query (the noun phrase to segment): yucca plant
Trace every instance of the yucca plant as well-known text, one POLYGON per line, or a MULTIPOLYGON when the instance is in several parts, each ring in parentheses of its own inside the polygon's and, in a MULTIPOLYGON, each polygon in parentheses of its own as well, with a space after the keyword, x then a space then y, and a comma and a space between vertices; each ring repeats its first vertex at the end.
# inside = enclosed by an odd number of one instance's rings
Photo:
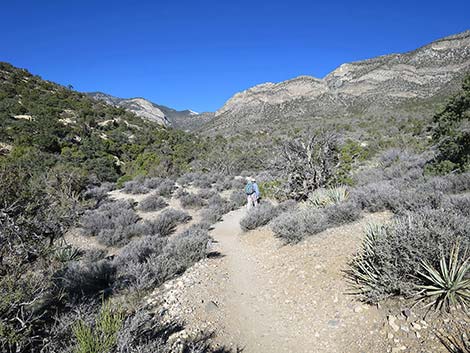
POLYGON ((377 257, 375 250, 375 245, 378 240, 386 235, 386 229, 384 225, 375 223, 368 223, 365 228, 365 236, 362 245, 362 249, 355 257, 350 265, 349 276, 354 282, 354 286, 356 290, 354 294, 360 295, 364 300, 369 301, 369 293, 378 290, 382 281, 382 273, 377 268, 374 261, 377 257))
POLYGON ((308 202, 315 207, 324 207, 345 201, 349 195, 346 188, 342 186, 326 189, 322 188, 318 189, 311 193, 308 197, 308 202))
POLYGON ((80 257, 81 253, 81 251, 77 248, 69 244, 67 244, 63 243, 53 250, 53 255, 55 259, 61 262, 66 262, 70 261, 75 260, 80 257))
POLYGON ((327 189, 327 195, 329 199, 330 199, 332 203, 339 203, 345 201, 349 196, 349 194, 346 188, 347 187, 340 186, 329 189, 327 189))
POLYGON ((461 326, 457 328, 452 332, 447 334, 439 333, 437 335, 440 341, 447 350, 448 352, 453 353, 470 353, 470 333, 469 329, 464 327, 465 326, 461 326))
POLYGON ((461 259, 459 259, 460 249, 460 244, 456 243, 452 248, 448 257, 442 256, 439 262, 439 269, 434 268, 427 260, 422 262, 423 271, 417 271, 426 284, 418 286, 419 291, 418 294, 421 298, 418 301, 430 301, 425 307, 433 307, 437 310, 449 311, 451 307, 460 307, 466 311, 470 302, 470 277, 470 260, 467 256, 467 251, 464 251, 461 259))

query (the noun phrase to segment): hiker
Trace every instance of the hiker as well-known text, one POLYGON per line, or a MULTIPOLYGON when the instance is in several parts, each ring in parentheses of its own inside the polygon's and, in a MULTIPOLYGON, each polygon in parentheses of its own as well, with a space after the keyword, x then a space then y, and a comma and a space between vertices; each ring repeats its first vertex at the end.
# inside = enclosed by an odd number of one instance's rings
POLYGON ((247 196, 247 209, 251 209, 251 207, 256 207, 258 204, 258 200, 260 195, 259 188, 254 178, 250 178, 248 182, 245 187, 245 192, 247 196))

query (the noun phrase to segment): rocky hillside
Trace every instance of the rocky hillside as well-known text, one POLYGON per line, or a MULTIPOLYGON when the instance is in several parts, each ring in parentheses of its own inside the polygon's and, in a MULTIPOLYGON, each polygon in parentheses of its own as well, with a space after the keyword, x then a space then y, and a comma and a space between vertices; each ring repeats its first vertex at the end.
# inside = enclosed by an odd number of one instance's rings
POLYGON ((214 115, 213 113, 204 113, 200 114, 191 110, 178 111, 174 109, 161 105, 156 104, 143 98, 119 98, 100 92, 91 92, 87 95, 95 99, 104 101, 109 104, 123 108, 136 114, 136 115, 155 122, 165 126, 172 126, 172 127, 184 130, 192 130, 211 120, 214 115))
POLYGON ((470 71, 470 30, 462 33, 437 40, 416 50, 401 54, 393 54, 342 65, 322 79, 306 76, 302 76, 282 82, 261 84, 236 94, 221 108, 216 112, 214 120, 205 127, 206 131, 230 133, 249 129, 266 128, 266 122, 271 126, 288 124, 293 126, 298 122, 308 123, 319 118, 388 116, 420 118, 432 114, 438 104, 442 103, 448 96, 459 88, 464 75, 470 71))

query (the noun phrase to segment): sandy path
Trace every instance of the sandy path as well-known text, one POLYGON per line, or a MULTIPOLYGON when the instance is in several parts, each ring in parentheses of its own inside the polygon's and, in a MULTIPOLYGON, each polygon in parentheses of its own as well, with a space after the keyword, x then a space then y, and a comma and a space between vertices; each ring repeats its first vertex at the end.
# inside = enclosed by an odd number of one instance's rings
POLYGON ((347 293, 349 289, 343 273, 348 261, 361 242, 364 224, 373 221, 383 222, 389 218, 388 214, 368 215, 359 222, 328 230, 301 243, 293 246, 284 246, 266 229, 242 233, 238 222, 246 211, 242 209, 229 213, 211 232, 216 242, 213 249, 221 253, 221 257, 208 259, 197 264, 180 278, 167 284, 153 295, 162 299, 168 315, 184 319, 192 330, 210 330, 216 333, 216 342, 222 345, 243 348, 243 352, 350 352, 386 352, 390 350, 385 329, 386 313, 359 303, 347 293))

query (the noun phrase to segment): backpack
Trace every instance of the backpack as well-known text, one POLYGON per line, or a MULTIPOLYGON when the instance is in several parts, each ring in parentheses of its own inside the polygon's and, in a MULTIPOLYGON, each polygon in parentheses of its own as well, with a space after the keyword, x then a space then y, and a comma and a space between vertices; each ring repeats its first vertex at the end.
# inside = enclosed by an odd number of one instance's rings
POLYGON ((254 188, 252 183, 250 181, 245 187, 245 193, 248 195, 250 195, 254 193, 254 188))

